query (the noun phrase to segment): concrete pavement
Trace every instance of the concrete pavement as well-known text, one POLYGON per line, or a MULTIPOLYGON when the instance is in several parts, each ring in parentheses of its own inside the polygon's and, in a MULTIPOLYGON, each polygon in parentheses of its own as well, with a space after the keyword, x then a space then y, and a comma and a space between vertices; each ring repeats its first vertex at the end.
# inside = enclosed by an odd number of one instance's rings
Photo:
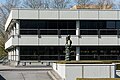
POLYGON ((49 73, 47 72, 52 70, 52 67, 48 66, 29 66, 17 67, 13 67, 5 65, 3 66, 1 63, 0 66, 0 80, 52 80, 48 74, 49 73))
POLYGON ((0 80, 52 80, 48 74, 47 75, 47 71, 0 71, 0 80))
POLYGON ((50 66, 25 66, 17 67, 13 67, 8 65, 4 65, 0 64, 0 71, 24 71, 28 70, 26 71, 31 70, 37 70, 35 71, 42 70, 52 70, 52 67, 50 66))

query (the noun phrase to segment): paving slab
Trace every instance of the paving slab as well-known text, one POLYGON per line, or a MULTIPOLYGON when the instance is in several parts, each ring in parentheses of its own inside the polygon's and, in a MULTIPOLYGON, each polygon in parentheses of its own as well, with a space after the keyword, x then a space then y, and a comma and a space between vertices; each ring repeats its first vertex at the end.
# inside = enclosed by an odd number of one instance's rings
POLYGON ((47 75, 47 71, 0 71, 0 80, 52 80, 48 74, 47 75))

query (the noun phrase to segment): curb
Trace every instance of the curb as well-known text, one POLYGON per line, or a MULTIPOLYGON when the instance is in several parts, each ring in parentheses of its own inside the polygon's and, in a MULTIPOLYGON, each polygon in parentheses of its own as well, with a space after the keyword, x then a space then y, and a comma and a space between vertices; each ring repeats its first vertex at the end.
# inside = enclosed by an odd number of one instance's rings
POLYGON ((0 71, 50 71, 52 69, 0 69, 0 71))
POLYGON ((54 80, 64 80, 53 70, 47 72, 50 77, 54 80))
POLYGON ((51 71, 46 72, 48 73, 48 74, 52 79, 53 80, 58 80, 52 73, 51 71))

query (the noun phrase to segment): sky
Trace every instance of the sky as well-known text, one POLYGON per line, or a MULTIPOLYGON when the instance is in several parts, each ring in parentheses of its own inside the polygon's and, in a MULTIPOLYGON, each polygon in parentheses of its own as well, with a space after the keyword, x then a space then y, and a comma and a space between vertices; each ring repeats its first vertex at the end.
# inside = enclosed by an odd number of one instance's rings
POLYGON ((5 2, 5 0, 0 0, 0 4, 1 3, 5 2))

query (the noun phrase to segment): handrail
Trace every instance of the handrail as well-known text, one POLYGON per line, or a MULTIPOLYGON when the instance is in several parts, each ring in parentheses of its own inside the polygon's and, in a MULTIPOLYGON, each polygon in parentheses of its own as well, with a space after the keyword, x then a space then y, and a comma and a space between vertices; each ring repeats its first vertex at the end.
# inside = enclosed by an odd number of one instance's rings
MULTIPOLYGON (((68 35, 68 34, 72 35, 76 35, 76 30, 78 30, 78 29, 19 29, 20 35, 68 35)), ((79 29, 79 34, 80 35, 120 35, 120 29, 79 29)), ((8 39, 13 36, 15 35, 11 35, 11 37, 10 35, 8 39)))

